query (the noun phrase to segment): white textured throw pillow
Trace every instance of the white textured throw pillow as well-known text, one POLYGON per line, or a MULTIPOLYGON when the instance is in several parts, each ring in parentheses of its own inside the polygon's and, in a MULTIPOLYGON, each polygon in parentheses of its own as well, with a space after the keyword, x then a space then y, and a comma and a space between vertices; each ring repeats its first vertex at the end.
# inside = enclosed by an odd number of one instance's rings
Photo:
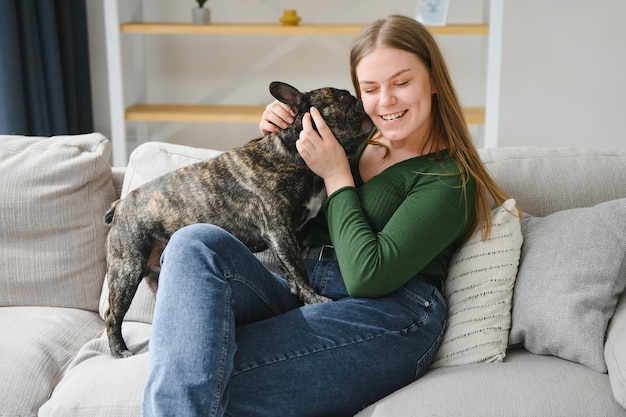
POLYGON ((459 248, 452 258, 445 288, 449 309, 448 326, 441 345, 432 366, 436 367, 486 362, 501 362, 506 354, 511 318, 511 309, 513 289, 518 269, 522 243, 521 229, 515 200, 509 199, 503 205, 492 210, 492 232, 487 240, 482 241, 482 230, 477 230, 468 241, 459 248))

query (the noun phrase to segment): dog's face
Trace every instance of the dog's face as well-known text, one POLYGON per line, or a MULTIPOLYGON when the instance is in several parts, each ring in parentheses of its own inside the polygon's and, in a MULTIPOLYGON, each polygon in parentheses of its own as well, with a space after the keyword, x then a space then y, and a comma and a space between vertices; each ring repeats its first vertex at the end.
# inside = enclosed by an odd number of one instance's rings
POLYGON ((302 128, 302 118, 305 113, 310 111, 310 107, 315 107, 319 110, 327 124, 337 139, 343 146, 349 159, 354 157, 358 148, 371 132, 374 127, 373 123, 363 109, 362 102, 347 91, 333 88, 320 88, 306 93, 302 93, 290 85, 280 82, 271 82, 270 91, 273 96, 282 102, 288 104, 296 114, 295 121, 286 129, 279 133, 285 144, 294 145, 302 128))

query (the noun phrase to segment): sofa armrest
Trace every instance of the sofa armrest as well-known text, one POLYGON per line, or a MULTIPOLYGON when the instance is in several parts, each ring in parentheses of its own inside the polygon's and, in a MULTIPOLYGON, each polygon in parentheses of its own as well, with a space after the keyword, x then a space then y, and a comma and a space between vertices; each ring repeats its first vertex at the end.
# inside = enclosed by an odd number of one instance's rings
POLYGON ((112 167, 112 171, 113 183, 115 190, 116 196, 119 200, 121 194, 124 178, 126 170, 126 167, 112 167))
POLYGON ((626 409, 626 290, 620 297, 616 310, 607 330, 607 339, 605 345, 605 359, 614 396, 617 401, 626 409))

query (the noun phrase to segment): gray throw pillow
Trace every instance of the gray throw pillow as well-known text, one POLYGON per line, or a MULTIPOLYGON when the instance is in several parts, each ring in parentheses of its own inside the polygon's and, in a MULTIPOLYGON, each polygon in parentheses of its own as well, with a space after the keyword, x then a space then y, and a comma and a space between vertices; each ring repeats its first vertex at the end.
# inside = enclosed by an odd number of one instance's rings
POLYGON ((559 211, 542 218, 527 216, 522 221, 522 232, 524 239, 518 275, 513 296, 512 321, 509 343, 522 345, 532 353, 556 356, 582 364, 599 372, 607 372, 603 350, 608 322, 614 313, 618 298, 626 285, 626 198, 599 204, 593 207, 559 211))
POLYGON ((614 398, 626 409, 626 293, 623 293, 617 307, 614 315, 609 324, 605 346, 605 358, 614 398))

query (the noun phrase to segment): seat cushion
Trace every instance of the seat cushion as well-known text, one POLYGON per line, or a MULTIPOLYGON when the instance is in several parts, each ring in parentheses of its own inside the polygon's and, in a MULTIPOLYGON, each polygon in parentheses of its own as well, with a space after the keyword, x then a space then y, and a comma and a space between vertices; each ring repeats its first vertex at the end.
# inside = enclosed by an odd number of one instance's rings
POLYGON ((102 332, 104 324, 96 312, 75 309, 46 307, 1 307, 0 312, 0 328, 3 332, 0 341, 0 416, 35 416, 40 406, 47 400, 68 366, 82 345, 102 332))
POLYGON ((39 417, 65 416, 80 417, 135 417, 140 415, 143 391, 148 372, 148 364, 149 356, 147 350, 151 324, 128 322, 123 327, 124 337, 129 347, 135 354, 128 358, 118 359, 111 356, 105 335, 98 337, 85 344, 69 367, 63 379, 56 388, 49 399, 38 412, 39 417))
POLYGON ((539 416, 604 417, 609 416, 626 417, 626 410, 613 398, 608 376, 594 371, 582 365, 555 357, 532 354, 522 349, 510 350, 504 362, 444 367, 428 371, 422 378, 363 410, 357 417, 451 417, 518 417, 539 416))

